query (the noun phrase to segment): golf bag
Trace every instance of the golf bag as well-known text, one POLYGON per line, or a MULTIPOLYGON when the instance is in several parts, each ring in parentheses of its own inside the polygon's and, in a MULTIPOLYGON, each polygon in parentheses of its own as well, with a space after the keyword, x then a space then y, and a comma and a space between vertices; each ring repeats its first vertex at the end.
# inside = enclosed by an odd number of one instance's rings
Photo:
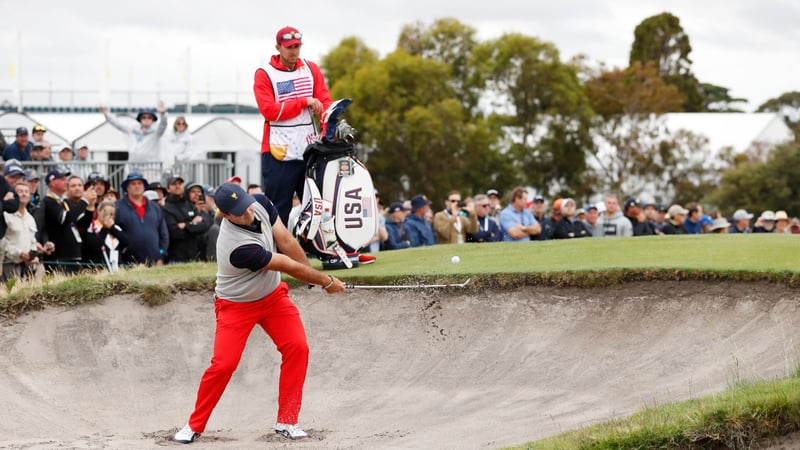
POLYGON ((295 209, 289 220, 289 228, 306 252, 321 259, 324 269, 353 268, 358 265, 357 251, 372 240, 378 229, 378 213, 375 191, 370 174, 362 162, 357 159, 353 138, 354 130, 343 120, 338 119, 352 100, 344 99, 333 103, 322 115, 323 135, 320 140, 309 145, 304 152, 306 167, 305 187, 300 207, 295 209))

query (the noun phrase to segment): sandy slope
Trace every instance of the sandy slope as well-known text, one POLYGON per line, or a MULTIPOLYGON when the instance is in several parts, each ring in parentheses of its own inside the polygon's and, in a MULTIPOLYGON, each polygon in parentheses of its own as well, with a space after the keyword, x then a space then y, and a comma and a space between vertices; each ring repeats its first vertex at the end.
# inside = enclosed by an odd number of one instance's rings
MULTIPOLYGON (((192 448, 209 449, 283 448, 492 448, 519 443, 633 412, 647 405, 720 391, 737 380, 783 376, 795 369, 798 359, 797 333, 800 317, 796 291, 776 285, 684 282, 635 283, 605 290, 529 288, 497 293, 456 290, 448 292, 389 292, 359 291, 332 298, 316 290, 297 289, 291 292, 304 317, 312 351, 301 425, 312 432, 312 438, 300 443, 284 443, 270 433, 276 410, 278 354, 259 328, 253 333, 241 364, 203 436, 192 448)), ((49 309, 0 327, 0 448, 161 448, 172 431, 184 424, 193 405, 197 383, 211 356, 213 321, 210 296, 180 295, 164 307, 148 308, 132 297, 110 297, 100 304, 68 309, 49 309)))

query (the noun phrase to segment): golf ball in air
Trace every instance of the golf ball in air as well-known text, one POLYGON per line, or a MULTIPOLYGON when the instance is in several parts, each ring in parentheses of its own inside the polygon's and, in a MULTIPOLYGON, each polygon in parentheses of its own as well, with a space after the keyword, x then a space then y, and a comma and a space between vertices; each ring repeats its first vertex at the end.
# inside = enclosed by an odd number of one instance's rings
POLYGON ((460 257, 458 256, 454 256, 451 258, 451 262, 454 264, 458 264, 460 261, 460 257))

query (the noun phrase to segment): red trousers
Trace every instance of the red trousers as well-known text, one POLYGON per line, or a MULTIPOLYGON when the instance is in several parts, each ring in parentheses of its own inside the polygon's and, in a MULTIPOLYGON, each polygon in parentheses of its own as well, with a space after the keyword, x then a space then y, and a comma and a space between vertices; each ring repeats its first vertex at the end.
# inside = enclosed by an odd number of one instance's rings
POLYGON ((188 422, 193 431, 200 433, 204 431, 212 411, 219 401, 239 362, 249 336, 256 324, 260 325, 273 341, 282 356, 279 384, 278 411, 277 421, 282 423, 297 424, 302 402, 302 394, 308 363, 308 346, 303 324, 300 318, 299 312, 288 296, 288 285, 282 282, 270 295, 254 302, 233 302, 218 298, 215 302, 216 328, 213 354, 210 367, 205 371, 199 386, 195 408, 188 422))

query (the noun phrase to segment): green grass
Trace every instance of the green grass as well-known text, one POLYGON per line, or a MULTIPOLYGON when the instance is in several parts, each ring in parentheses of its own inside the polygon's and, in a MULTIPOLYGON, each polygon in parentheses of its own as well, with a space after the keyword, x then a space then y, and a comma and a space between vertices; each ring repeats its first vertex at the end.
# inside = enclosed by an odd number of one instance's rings
POLYGON ((757 448, 757 444, 765 439, 800 430, 800 378, 794 376, 788 379, 737 385, 720 394, 692 400, 649 408, 626 418, 599 424, 539 441, 508 448, 512 450, 549 450, 574 449, 587 450, 616 449, 713 449, 720 448, 743 449, 757 448))

